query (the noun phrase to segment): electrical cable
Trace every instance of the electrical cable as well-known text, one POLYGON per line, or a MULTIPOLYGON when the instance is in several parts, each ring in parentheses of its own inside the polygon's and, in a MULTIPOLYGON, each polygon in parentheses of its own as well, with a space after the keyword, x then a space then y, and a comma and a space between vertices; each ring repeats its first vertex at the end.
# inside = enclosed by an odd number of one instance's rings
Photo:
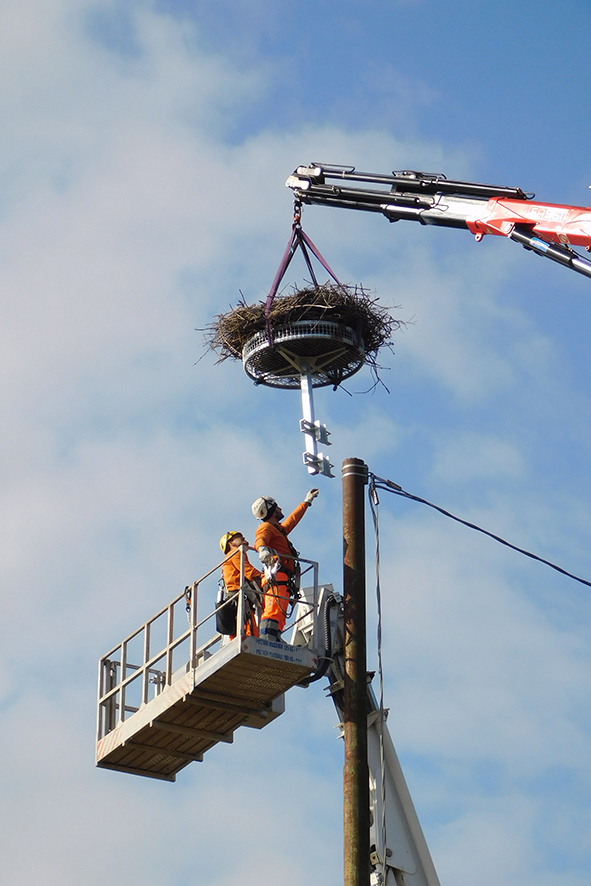
POLYGON ((380 555, 378 509, 379 502, 374 475, 370 475, 370 482, 368 490, 369 501, 374 525, 375 539, 375 560, 376 582, 377 616, 377 647, 379 690, 379 741, 381 786, 381 825, 382 859, 385 877, 386 869, 387 834, 386 829, 386 779, 384 741, 385 713, 382 656, 382 608, 380 574, 380 555))
POLYGON ((370 477, 374 487, 426 505, 457 522, 483 534, 523 555, 546 565, 560 573, 591 588, 591 582, 575 575, 548 560, 515 545, 475 524, 458 517, 443 508, 428 501, 405 491, 399 485, 370 473, 370 477))
POLYGON ((322 663, 316 672, 298 684, 300 686, 306 687, 312 683, 316 682, 326 675, 329 667, 333 660, 332 640, 332 636, 329 611, 332 606, 339 606, 338 602, 333 593, 325 598, 322 612, 323 626, 323 639, 324 645, 323 654, 318 656, 322 663))

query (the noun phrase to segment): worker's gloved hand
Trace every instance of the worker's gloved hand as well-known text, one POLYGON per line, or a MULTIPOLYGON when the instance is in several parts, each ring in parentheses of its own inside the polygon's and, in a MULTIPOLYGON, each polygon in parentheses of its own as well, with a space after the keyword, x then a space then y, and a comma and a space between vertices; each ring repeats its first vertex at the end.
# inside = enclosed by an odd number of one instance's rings
POLYGON ((261 561, 265 565, 270 565, 274 559, 274 555, 270 548, 263 546, 258 550, 259 557, 261 561))
POLYGON ((311 506, 314 499, 318 496, 319 492, 319 488, 312 488, 306 495, 304 500, 307 505, 311 506))

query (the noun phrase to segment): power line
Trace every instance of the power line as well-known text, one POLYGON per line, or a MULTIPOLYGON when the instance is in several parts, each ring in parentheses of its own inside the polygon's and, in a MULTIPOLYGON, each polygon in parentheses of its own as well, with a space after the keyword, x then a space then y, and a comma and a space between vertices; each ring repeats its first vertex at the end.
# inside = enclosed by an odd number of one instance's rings
POLYGON ((386 714, 384 707, 384 687, 382 653, 382 601, 380 577, 380 551, 378 506, 379 502, 375 486, 370 483, 369 498, 374 527, 375 539, 375 561, 377 616, 377 644, 379 687, 379 715, 380 719, 379 738, 380 769, 381 813, 381 848, 383 856, 384 871, 386 863, 387 831, 386 833, 386 775, 384 741, 384 733, 386 714))
POLYGON ((562 574, 591 588, 591 582, 577 576, 555 564, 533 553, 523 549, 492 533, 475 524, 454 515, 445 509, 422 498, 407 492, 395 482, 378 477, 370 472, 370 495, 372 489, 379 489, 390 492, 401 497, 421 503, 437 511, 447 517, 465 526, 483 534, 527 557, 542 563, 562 574))

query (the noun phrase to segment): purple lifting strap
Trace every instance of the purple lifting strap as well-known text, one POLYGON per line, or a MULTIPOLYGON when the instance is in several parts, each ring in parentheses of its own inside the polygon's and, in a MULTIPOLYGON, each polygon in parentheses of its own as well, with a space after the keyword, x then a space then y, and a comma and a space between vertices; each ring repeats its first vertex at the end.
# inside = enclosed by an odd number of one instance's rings
POLYGON ((270 310, 280 284, 295 253, 299 247, 303 254, 314 285, 318 285, 308 252, 308 248, 340 288, 342 285, 314 244, 302 229, 298 219, 293 222, 291 236, 275 277, 265 304, 265 313, 266 328, 269 345, 272 346, 273 342, 272 332, 269 318, 270 310))

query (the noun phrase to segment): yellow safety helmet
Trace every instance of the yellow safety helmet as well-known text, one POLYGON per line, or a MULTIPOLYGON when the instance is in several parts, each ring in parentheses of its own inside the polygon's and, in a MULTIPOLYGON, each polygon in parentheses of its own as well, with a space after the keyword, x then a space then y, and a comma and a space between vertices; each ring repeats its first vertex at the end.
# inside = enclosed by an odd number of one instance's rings
POLYGON ((224 534, 221 538, 219 544, 222 551, 225 555, 228 551, 228 545, 231 539, 239 535, 243 534, 239 531, 229 531, 224 534))

